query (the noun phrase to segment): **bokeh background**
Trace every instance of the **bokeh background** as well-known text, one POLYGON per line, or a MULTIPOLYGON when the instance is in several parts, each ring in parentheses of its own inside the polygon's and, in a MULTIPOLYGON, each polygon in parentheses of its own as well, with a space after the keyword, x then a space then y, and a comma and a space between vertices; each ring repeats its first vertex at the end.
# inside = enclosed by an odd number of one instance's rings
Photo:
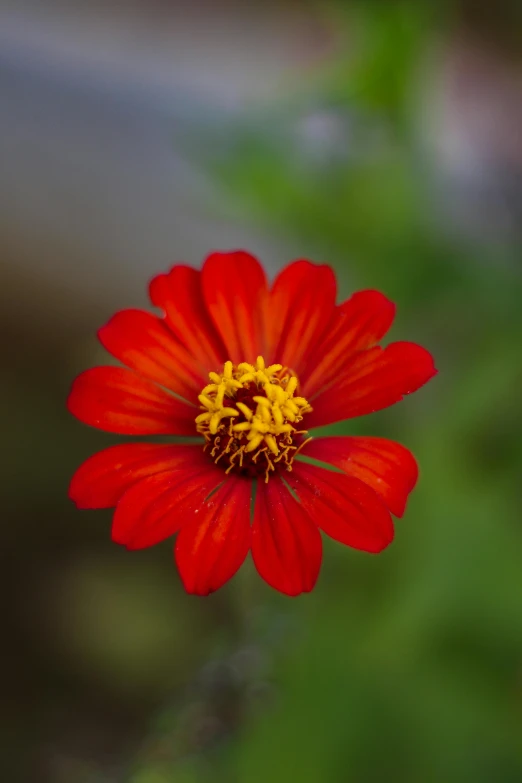
POLYGON ((4 644, 0 779, 6 783, 360 783, 521 783, 522 768, 522 10, 518 1, 370 2, 195 0, 3 0, 0 4, 0 286, 3 539, 0 571, 4 644), (110 543, 108 512, 77 512, 67 499, 68 479, 83 459, 115 439, 84 427, 66 413, 64 401, 74 374, 103 360, 94 332, 118 308, 146 305, 146 281, 178 260, 198 265, 210 250, 246 247, 261 258, 271 276, 291 258, 306 257, 335 265, 342 295, 367 286, 381 289, 399 305, 392 338, 418 340, 434 353, 440 373, 429 386, 392 409, 334 428, 337 433, 379 434, 400 440, 416 453, 422 477, 390 550, 375 558, 326 542, 322 575, 313 594, 292 601, 272 591, 246 567, 220 592, 204 600, 185 596, 173 566, 170 543, 132 555, 110 543))

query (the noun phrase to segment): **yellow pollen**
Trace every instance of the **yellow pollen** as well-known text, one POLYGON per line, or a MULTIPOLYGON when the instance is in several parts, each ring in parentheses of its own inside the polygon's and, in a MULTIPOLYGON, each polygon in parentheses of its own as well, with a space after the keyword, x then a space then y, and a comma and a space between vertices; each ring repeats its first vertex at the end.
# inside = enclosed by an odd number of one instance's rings
POLYGON ((293 459, 305 442, 306 430, 299 430, 296 426, 312 408, 304 397, 294 396, 298 386, 298 380, 295 374, 280 364, 266 365, 263 357, 258 356, 254 365, 245 362, 235 365, 228 360, 224 365, 222 373, 214 372, 209 373, 210 383, 204 387, 199 397, 202 412, 195 419, 197 431, 205 437, 206 445, 216 463, 221 460, 228 463, 227 473, 235 469, 253 477, 264 474, 265 481, 268 481, 270 473, 276 470, 275 463, 281 463, 287 470, 291 470, 293 459), (299 436, 297 445, 293 440, 299 436))

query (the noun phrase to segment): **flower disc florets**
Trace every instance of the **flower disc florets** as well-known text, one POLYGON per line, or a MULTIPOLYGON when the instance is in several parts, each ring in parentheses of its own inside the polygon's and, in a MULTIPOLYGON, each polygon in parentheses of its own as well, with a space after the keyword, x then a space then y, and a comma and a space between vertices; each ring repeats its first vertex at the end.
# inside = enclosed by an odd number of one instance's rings
POLYGON ((223 464, 226 474, 232 471, 250 477, 262 476, 268 481, 270 473, 280 467, 291 471, 293 458, 305 442, 306 430, 298 429, 298 424, 312 408, 304 397, 294 396, 298 386, 298 379, 293 372, 277 363, 266 367, 263 357, 258 357, 255 366, 248 363, 241 363, 236 366, 230 361, 226 362, 222 373, 210 372, 209 377, 211 383, 204 388, 199 396, 203 411, 196 419, 197 431, 206 438, 206 446, 215 462, 223 464))

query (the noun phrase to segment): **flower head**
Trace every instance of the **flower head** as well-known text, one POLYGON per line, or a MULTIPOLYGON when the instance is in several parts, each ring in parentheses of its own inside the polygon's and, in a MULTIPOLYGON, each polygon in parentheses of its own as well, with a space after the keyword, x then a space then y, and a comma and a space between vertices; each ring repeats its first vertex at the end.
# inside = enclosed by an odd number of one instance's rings
POLYGON ((392 515, 403 516, 408 495, 418 479, 415 459, 404 446, 376 437, 311 437, 314 428, 386 408, 426 383, 436 373, 430 353, 412 342, 395 342, 384 348, 377 345, 391 325, 396 307, 378 291, 361 291, 336 306, 336 283, 332 268, 302 260, 287 265, 270 288, 258 260, 244 252, 212 253, 199 271, 179 264, 150 282, 151 302, 162 311, 161 317, 141 310, 121 310, 98 332, 101 343, 123 366, 96 367, 81 374, 74 382, 68 401, 69 410, 84 423, 117 434, 195 436, 197 443, 133 443, 113 446, 89 458, 74 475, 69 494, 80 508, 115 507, 112 539, 132 550, 147 547, 176 534, 175 557, 186 591, 204 595, 216 590, 236 573, 250 550, 258 572, 271 586, 291 596, 314 588, 322 558, 321 531, 344 544, 368 552, 381 552, 393 539, 392 515), (258 485, 252 511, 253 485, 258 485))

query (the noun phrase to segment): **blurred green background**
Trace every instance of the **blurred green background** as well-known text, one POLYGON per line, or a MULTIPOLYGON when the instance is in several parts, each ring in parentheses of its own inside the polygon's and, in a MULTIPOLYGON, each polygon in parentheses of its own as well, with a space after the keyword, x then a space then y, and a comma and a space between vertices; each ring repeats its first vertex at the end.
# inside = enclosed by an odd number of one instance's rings
POLYGON ((328 783, 519 783, 522 779, 522 367, 522 15, 519 3, 327 2, 224 2, 9 2, 0 3, 1 286, 0 315, 4 345, 0 388, 4 444, 2 582, 4 641, 1 780, 7 783, 328 783), (83 459, 115 440, 77 423, 64 410, 68 387, 77 371, 104 360, 94 332, 117 308, 146 305, 146 281, 178 260, 198 265, 207 251, 243 246, 260 256, 271 276, 291 258, 306 257, 335 265, 343 298, 359 288, 378 287, 399 305, 391 339, 416 340, 433 351, 440 374, 427 388, 389 410, 330 429, 338 433, 378 434, 399 440, 415 451, 422 475, 391 549, 375 558, 326 541, 322 574, 313 594, 292 600, 275 593, 257 578, 250 563, 221 592, 203 600, 184 595, 172 562, 171 543, 131 555, 109 542, 110 512, 77 512, 67 500, 68 479, 83 459))

